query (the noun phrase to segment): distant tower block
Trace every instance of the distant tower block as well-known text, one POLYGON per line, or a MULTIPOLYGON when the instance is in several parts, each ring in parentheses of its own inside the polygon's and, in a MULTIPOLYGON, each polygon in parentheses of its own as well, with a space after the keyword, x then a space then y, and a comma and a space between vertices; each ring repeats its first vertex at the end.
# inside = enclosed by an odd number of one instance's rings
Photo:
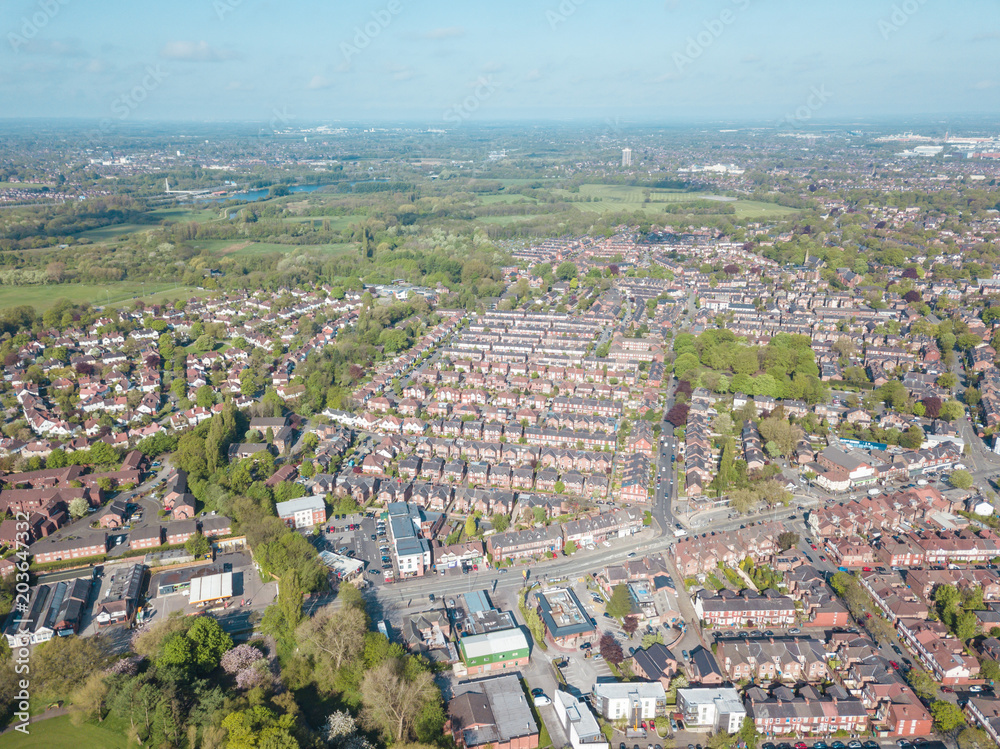
POLYGON ((622 151, 622 166, 627 167, 632 165, 632 150, 629 148, 623 148, 622 151))

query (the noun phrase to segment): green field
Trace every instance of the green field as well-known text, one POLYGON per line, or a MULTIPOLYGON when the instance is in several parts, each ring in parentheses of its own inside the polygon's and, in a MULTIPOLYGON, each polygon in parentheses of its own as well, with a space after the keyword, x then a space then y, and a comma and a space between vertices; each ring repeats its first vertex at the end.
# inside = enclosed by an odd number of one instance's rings
POLYGON ((103 285, 81 284, 38 285, 11 287, 0 287, 0 308, 24 305, 30 305, 40 312, 47 309, 60 299, 64 298, 76 303, 85 301, 97 306, 130 302, 140 297, 145 303, 155 303, 167 298, 173 299, 207 295, 211 291, 179 286, 173 283, 147 283, 144 288, 142 283, 125 281, 103 285))
POLYGON ((649 189, 649 203, 645 202, 646 188, 635 186, 586 184, 580 186, 578 195, 566 190, 552 190, 553 195, 572 201, 574 197, 584 196, 594 199, 590 202, 571 202, 577 209, 587 212, 601 213, 611 210, 641 211, 654 220, 669 222, 684 214, 666 214, 660 211, 659 205, 709 200, 718 200, 720 206, 733 205, 738 218, 773 219, 795 215, 799 210, 764 202, 725 198, 706 192, 690 192, 666 189, 649 189))
POLYGON ((321 227, 324 221, 329 222, 331 230, 336 231, 347 229, 353 224, 358 224, 364 220, 365 216, 330 216, 326 217, 318 216, 297 216, 281 219, 286 223, 314 223, 321 227))
POLYGON ((483 195, 479 197, 479 204, 484 205, 488 205, 500 203, 506 204, 527 203, 537 203, 537 199, 517 194, 499 194, 495 195, 483 195))
POLYGON ((206 250, 221 256, 237 256, 258 255, 272 253, 290 254, 298 250, 304 250, 315 251, 325 255, 332 255, 339 254, 357 249, 357 245, 349 243, 342 243, 322 245, 299 245, 231 240, 196 240, 190 243, 195 250, 206 250))
POLYGON ((31 725, 27 736, 18 731, 10 731, 0 736, 0 749, 61 749, 67 747, 78 749, 124 749, 128 743, 126 738, 120 734, 89 723, 74 727, 68 716, 62 716, 38 722, 31 725))
POLYGON ((271 243, 249 243, 248 245, 227 254, 238 256, 257 255, 273 253, 290 254, 297 251, 315 251, 321 254, 330 255, 340 254, 355 250, 357 245, 349 243, 345 243, 321 245, 295 245, 271 243))
POLYGON ((146 229, 155 228, 156 224, 141 225, 139 224, 128 223, 102 227, 81 232, 75 236, 88 239, 94 242, 102 242, 111 240, 121 236, 132 234, 146 229))
POLYGON ((54 183, 15 183, 3 181, 0 181, 0 190, 5 189, 39 190, 43 187, 49 187, 50 189, 54 187, 54 183))
POLYGON ((477 217, 475 220, 483 223, 499 225, 508 225, 536 218, 544 214, 528 214, 524 215, 502 216, 489 216, 477 217))
POLYGON ((210 221, 219 218, 220 213, 219 209, 209 209, 180 207, 153 211, 149 214, 154 221, 166 220, 172 222, 202 221, 210 221))

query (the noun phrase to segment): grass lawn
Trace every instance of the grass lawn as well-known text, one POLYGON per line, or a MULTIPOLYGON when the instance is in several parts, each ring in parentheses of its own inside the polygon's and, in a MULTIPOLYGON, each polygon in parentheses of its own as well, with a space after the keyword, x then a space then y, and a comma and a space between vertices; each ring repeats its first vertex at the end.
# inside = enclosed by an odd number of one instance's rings
POLYGON ((321 216, 300 216, 284 218, 283 221, 289 223, 309 223, 314 222, 316 226, 322 227, 324 221, 329 222, 331 229, 337 231, 349 228, 353 224, 358 224, 364 220, 364 216, 342 216, 338 215, 325 217, 321 216))
POLYGON ((127 224, 122 224, 107 226, 81 232, 75 236, 82 238, 86 238, 94 242, 98 242, 110 240, 119 237, 155 227, 156 223, 144 224, 125 223, 127 224))
POLYGON ((97 306, 111 304, 130 303, 137 297, 148 303, 161 301, 165 298, 188 298, 193 295, 206 295, 213 292, 206 290, 198 290, 192 287, 185 287, 172 283, 146 283, 144 288, 140 282, 127 281, 102 285, 80 284, 36 285, 13 287, 0 287, 0 308, 23 305, 30 305, 40 312, 47 309, 60 299, 65 298, 75 303, 85 301, 97 306), (146 296, 142 296, 145 289, 146 296))
POLYGON ((0 749, 55 749, 61 747, 73 747, 77 749, 124 749, 128 744, 124 736, 103 728, 96 724, 87 723, 80 726, 73 726, 69 716, 61 716, 30 725, 27 736, 18 731, 11 731, 0 736, 0 749))
POLYGON ((220 210, 216 209, 178 207, 153 211, 149 214, 155 221, 166 220, 172 222, 195 221, 208 221, 219 218, 220 210))
POLYGON ((537 203, 537 199, 517 194, 488 194, 486 195, 481 195, 478 200, 480 205, 488 205, 500 203, 508 204, 523 203, 537 203))
POLYGON ((512 224, 533 219, 544 214, 528 214, 524 215, 504 216, 490 216, 476 217, 476 221, 490 224, 503 225, 512 224))
MULTIPOLYGON (((573 206, 581 211, 602 213, 608 210, 639 210, 655 221, 670 223, 684 214, 665 214, 660 211, 657 204, 675 204, 716 198, 710 192, 690 192, 666 189, 650 189, 650 202, 645 202, 644 188, 636 186, 585 184, 580 187, 579 195, 594 198, 592 202, 573 202, 573 206)), ((759 201, 737 200, 719 200, 720 205, 731 205, 735 207, 735 217, 755 219, 787 218, 800 212, 799 210, 759 201)), ((566 190, 552 190, 554 194, 569 199, 575 196, 566 190)))
POLYGON ((275 253, 290 254, 298 250, 318 251, 322 254, 332 255, 345 253, 356 249, 356 245, 349 243, 345 243, 322 245, 291 245, 272 243, 250 243, 233 252, 226 254, 239 255, 257 255, 275 253))
POLYGON ((0 181, 0 189, 9 189, 32 190, 39 190, 43 187, 53 188, 55 183, 26 183, 20 182, 14 183, 10 182, 0 181))
POLYGON ((801 209, 782 206, 776 204, 764 202, 743 200, 736 201, 736 216, 742 218, 759 218, 763 219, 776 218, 785 218, 801 213, 801 209))

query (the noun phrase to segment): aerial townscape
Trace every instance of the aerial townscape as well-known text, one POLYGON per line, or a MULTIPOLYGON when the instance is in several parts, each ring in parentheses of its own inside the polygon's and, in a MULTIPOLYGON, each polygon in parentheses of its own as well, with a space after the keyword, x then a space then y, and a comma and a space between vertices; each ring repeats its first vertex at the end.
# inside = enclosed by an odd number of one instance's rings
MULTIPOLYGON (((492 47, 490 36, 435 2, 428 20, 396 0, 356 16, 340 7, 301 17, 303 54, 324 17, 345 40, 307 86, 289 83, 236 46, 259 38, 243 24, 288 28, 263 5, 221 0, 210 8, 218 43, 175 41, 173 19, 149 10, 130 19, 64 2, 27 2, 3 52, 22 78, 0 78, 0 92, 19 96, 0 129, 0 748, 365 749, 988 749, 1000 745, 1000 235, 1000 129, 994 108, 959 116, 961 86, 907 109, 908 84, 865 117, 848 107, 820 117, 829 92, 815 85, 792 116, 746 117, 704 106, 701 87, 743 96, 712 54, 742 53, 754 33, 747 0, 731 0, 719 14, 668 3, 662 18, 699 22, 664 79, 695 112, 606 119, 585 108, 527 118, 536 79, 555 97, 613 96, 599 83, 552 72, 549 58, 510 85, 498 81, 525 46, 490 64, 441 117, 406 109, 409 95, 434 97, 433 61, 492 47), (145 24, 140 36, 157 53, 136 86, 92 111, 79 92, 120 92, 128 55, 92 24, 145 24), (291 97, 326 93, 322 112, 245 116, 238 102, 271 86, 291 97), (400 110, 381 109, 345 81, 380 80, 369 46, 413 62, 387 65, 400 110), (243 66, 260 72, 259 86, 220 83, 243 66), (66 112, 45 109, 33 86, 64 96, 66 112), (44 61, 65 69, 56 83, 44 61)), ((896 35, 955 30, 975 3, 962 1, 954 19, 916 2, 857 13, 903 67, 920 39, 894 47, 896 35)), ((572 0, 531 12, 557 52, 616 27, 598 5, 572 0)), ((762 101, 780 99, 773 70, 755 82, 762 101)), ((515 27, 490 10, 498 38, 513 41, 515 27)), ((971 72, 978 98, 998 85, 971 72)), ((294 42, 272 42, 294 61, 294 42)))

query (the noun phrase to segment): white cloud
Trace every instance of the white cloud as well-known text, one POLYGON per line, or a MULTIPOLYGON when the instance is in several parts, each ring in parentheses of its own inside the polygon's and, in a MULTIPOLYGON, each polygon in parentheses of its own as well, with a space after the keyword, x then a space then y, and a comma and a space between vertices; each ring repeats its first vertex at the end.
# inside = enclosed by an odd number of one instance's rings
POLYGON ((233 59, 237 56, 233 51, 211 47, 205 40, 197 42, 189 41, 173 41, 166 43, 160 52, 160 56, 166 59, 194 62, 214 62, 233 59))
POLYGON ((423 34, 423 38, 433 40, 440 40, 464 36, 466 32, 464 28, 460 27, 442 27, 434 29, 423 34))
POLYGON ((78 57, 86 54, 78 39, 56 40, 50 40, 32 39, 20 46, 21 50, 28 54, 45 55, 56 57, 78 57))
POLYGON ((391 64, 387 67, 392 74, 393 81, 407 81, 412 79, 416 76, 416 72, 407 66, 396 64, 391 64))
POLYGON ((334 84, 331 80, 321 75, 315 75, 310 81, 307 86, 308 89, 313 90, 320 90, 329 88, 334 84))
POLYGON ((87 73, 96 74, 104 73, 111 69, 111 67, 107 61, 99 58, 95 58, 88 61, 84 67, 84 69, 87 73))
POLYGON ((679 80, 683 77, 680 73, 673 71, 668 71, 649 80, 649 83, 654 84, 658 84, 679 80))

